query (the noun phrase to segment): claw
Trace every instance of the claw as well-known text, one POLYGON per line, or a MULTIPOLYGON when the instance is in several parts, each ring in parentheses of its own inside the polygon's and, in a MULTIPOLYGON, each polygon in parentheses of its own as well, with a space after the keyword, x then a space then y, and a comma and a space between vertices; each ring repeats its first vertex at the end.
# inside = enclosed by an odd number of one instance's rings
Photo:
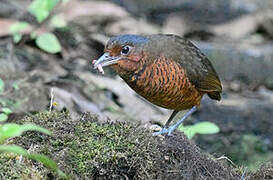
POLYGON ((168 128, 161 128, 163 129, 157 132, 154 132, 153 135, 154 136, 165 134, 168 134, 166 135, 171 136, 172 132, 176 129, 176 126, 175 125, 171 126, 168 128))
POLYGON ((163 127, 161 131, 153 133, 153 136, 155 136, 168 133, 168 136, 170 136, 173 131, 178 128, 180 124, 182 124, 184 120, 194 112, 198 109, 197 108, 196 106, 193 106, 179 121, 175 124, 167 128, 163 127))

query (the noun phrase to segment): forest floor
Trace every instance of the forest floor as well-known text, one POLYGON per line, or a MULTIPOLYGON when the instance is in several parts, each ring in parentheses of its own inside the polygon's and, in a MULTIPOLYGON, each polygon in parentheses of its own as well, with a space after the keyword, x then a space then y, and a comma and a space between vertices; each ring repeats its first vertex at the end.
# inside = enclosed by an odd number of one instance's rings
MULTIPOLYGON (((6 86, 0 98, 1 107, 9 107, 13 112, 7 121, 21 123, 32 121, 54 132, 53 139, 29 133, 13 141, 27 149, 54 157, 64 171, 75 177, 128 178, 143 178, 142 173, 147 178, 200 178, 239 179, 243 176, 254 179, 273 178, 273 145, 273 17, 272 4, 264 5, 251 1, 254 8, 232 6, 223 13, 223 7, 205 5, 201 3, 189 5, 178 1, 175 7, 157 3, 144 6, 133 1, 118 1, 120 5, 107 1, 71 1, 53 12, 63 14, 68 24, 66 28, 57 29, 47 28, 47 24, 39 25, 26 10, 29 5, 29 1, 17 0, 10 2, 6 0, 0 2, 0 73, 0 77, 6 86), (196 135, 189 141, 180 131, 171 137, 151 137, 149 128, 164 124, 171 112, 148 103, 131 90, 111 69, 106 68, 104 77, 92 68, 91 61, 99 57, 103 52, 104 45, 108 38, 114 35, 129 33, 141 34, 174 33, 190 39, 210 58, 223 83, 223 97, 221 102, 213 102, 204 96, 200 109, 185 122, 186 126, 208 120, 220 127, 220 133, 208 135, 196 135), (13 23, 20 20, 29 22, 42 32, 51 31, 58 37, 63 50, 56 54, 49 54, 38 48, 27 32, 19 43, 14 43, 9 28, 13 23), (98 147, 103 143, 111 143, 106 140, 93 145, 90 141, 106 135, 115 142, 124 141, 125 150, 129 153, 122 154, 119 148, 115 146, 100 157, 92 146, 98 147), (47 112, 53 95, 54 113, 47 112), (92 154, 78 154, 81 147, 84 152, 92 148, 92 154), (115 139, 113 134, 118 134, 121 139, 115 139), (93 172, 88 172, 89 165, 93 172), (67 143, 75 140, 75 144, 67 143), (128 156, 134 157, 128 160, 128 156), (106 160, 112 158, 111 162, 106 160), (114 129, 110 128, 110 123, 114 129)), ((36 174, 37 177, 52 176, 49 172, 31 161, 25 161, 23 165, 16 165, 17 171, 30 178, 36 174), (25 171, 18 170, 26 166, 25 171)), ((0 173, 8 177, 16 161, 5 158, 6 174, 0 173)))

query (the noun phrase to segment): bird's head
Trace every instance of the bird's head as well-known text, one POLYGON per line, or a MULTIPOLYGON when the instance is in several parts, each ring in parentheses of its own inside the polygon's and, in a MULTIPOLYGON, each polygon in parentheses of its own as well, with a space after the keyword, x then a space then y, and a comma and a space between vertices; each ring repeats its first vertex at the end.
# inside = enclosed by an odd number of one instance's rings
POLYGON ((121 36, 116 36, 110 39, 107 43, 104 50, 104 54, 94 63, 94 68, 98 68, 98 66, 104 67, 107 66, 111 66, 119 72, 117 73, 121 73, 121 71, 131 72, 136 71, 139 67, 141 63, 140 63, 143 57, 144 57, 144 53, 143 51, 145 44, 149 41, 148 37, 136 35, 119 35, 121 36))

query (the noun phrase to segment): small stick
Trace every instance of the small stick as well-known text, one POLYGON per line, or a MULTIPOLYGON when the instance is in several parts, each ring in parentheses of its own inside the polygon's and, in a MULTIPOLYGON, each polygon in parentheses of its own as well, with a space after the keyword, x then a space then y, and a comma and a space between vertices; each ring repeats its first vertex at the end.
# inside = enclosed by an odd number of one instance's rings
POLYGON ((50 106, 49 110, 51 113, 53 106, 54 95, 53 92, 53 88, 51 88, 51 91, 50 96, 51 94, 50 106))

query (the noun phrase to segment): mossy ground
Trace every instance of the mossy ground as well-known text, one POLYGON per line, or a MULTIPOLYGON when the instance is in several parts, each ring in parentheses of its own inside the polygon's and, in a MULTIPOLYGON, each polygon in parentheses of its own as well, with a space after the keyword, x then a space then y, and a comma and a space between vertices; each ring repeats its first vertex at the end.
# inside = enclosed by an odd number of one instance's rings
POLYGON ((268 180, 273 179, 273 165, 272 163, 268 163, 263 165, 262 165, 259 170, 254 173, 251 174, 249 179, 252 180, 261 180, 259 179, 268 180))
MULTIPOLYGON (((85 114, 76 118, 72 118, 68 113, 48 112, 44 112, 15 121, 19 123, 33 122, 47 128, 53 132, 53 136, 49 136, 35 132, 27 132, 21 137, 16 138, 9 141, 10 144, 17 144, 32 152, 42 153, 54 159, 62 170, 68 174, 71 179, 240 179, 241 175, 238 171, 226 165, 222 164, 209 155, 203 153, 181 133, 176 133, 170 137, 165 137, 161 136, 155 137, 151 136, 151 132, 136 124, 126 123, 114 123, 110 122, 100 123, 95 115, 85 114)), ((38 162, 14 156, 10 154, 0 154, 0 173, 1 179, 57 179, 56 174, 45 168, 38 162)), ((262 176, 257 172, 256 176, 262 176)))

